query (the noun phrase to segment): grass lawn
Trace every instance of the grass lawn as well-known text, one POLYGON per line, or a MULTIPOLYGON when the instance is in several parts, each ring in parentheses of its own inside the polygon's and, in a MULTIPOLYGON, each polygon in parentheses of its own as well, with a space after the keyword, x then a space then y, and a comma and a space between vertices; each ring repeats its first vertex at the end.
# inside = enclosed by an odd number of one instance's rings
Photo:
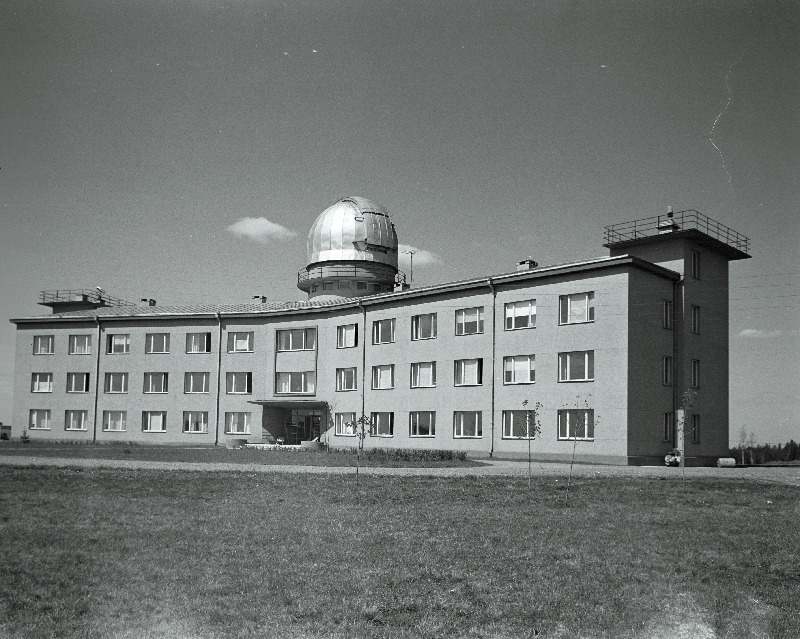
MULTIPOLYGON (((194 447, 172 446, 103 445, 83 444, 3 442, 0 446, 0 455, 40 456, 79 459, 133 460, 167 462, 214 463, 280 465, 295 465, 337 467, 356 467, 356 457, 354 452, 328 452, 293 450, 228 449, 224 446, 206 446, 194 447)), ((399 458, 387 450, 385 455, 380 451, 367 449, 362 454, 362 463, 372 466, 395 467, 462 467, 481 466, 480 462, 467 459, 415 459, 399 458)), ((432 456, 430 451, 421 451, 415 454, 432 456)), ((400 455, 415 455, 410 451, 400 451, 400 455)), ((441 451, 445 454, 453 454, 448 451, 441 451)))
POLYGON ((530 492, 525 478, 362 477, 359 488, 350 476, 13 468, 0 468, 0 637, 199 637, 615 637, 800 637, 800 535, 800 490, 791 486, 737 480, 596 478, 574 480, 568 509, 564 507, 565 478, 541 478, 530 492))

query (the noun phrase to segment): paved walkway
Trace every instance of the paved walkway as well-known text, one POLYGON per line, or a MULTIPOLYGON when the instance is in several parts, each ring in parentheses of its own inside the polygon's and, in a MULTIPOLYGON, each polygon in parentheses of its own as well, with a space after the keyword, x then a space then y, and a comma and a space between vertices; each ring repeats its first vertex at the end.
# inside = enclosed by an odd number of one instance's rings
MULTIPOLYGON (((260 473, 355 474, 355 467, 333 467, 294 465, 235 464, 219 463, 161 462, 148 461, 85 459, 0 455, 0 466, 37 466, 124 469, 140 469, 260 473)), ((482 460, 486 465, 471 467, 431 468, 406 468, 362 467, 360 472, 370 475, 385 476, 431 476, 442 477, 465 476, 526 476, 529 469, 526 461, 482 460)), ((800 487, 800 466, 790 467, 715 468, 685 468, 686 479, 702 477, 746 479, 781 483, 800 487)), ((602 476, 679 478, 682 474, 680 468, 668 468, 664 466, 620 466, 577 464, 572 469, 573 476, 585 477, 602 476)), ((569 472, 569 464, 533 462, 531 469, 534 476, 566 476, 569 472)))

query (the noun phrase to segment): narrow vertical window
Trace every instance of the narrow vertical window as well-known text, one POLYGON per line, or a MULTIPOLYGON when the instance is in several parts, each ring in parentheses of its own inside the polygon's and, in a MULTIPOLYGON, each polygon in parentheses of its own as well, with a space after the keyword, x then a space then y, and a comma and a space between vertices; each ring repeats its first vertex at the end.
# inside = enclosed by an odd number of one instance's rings
POLYGON ((663 312, 662 325, 664 329, 672 330, 673 326, 673 302, 670 300, 663 300, 663 312))
POLYGON ((700 360, 691 360, 691 384, 692 388, 700 388, 700 360))
POLYGON ((664 412, 663 425, 663 441, 667 442, 671 442, 673 440, 674 426, 674 412, 664 412))
POLYGON ((691 417, 691 441, 694 443, 700 443, 700 415, 692 414, 691 417))
POLYGON ((672 385, 673 371, 673 360, 671 356, 663 356, 662 371, 662 383, 665 385, 672 385))
POLYGON ((701 274, 700 261, 700 253, 696 251, 692 250, 691 253, 691 277, 695 279, 700 279, 701 274))
POLYGON ((692 333, 699 334, 700 332, 700 306, 691 305, 691 329, 692 333))

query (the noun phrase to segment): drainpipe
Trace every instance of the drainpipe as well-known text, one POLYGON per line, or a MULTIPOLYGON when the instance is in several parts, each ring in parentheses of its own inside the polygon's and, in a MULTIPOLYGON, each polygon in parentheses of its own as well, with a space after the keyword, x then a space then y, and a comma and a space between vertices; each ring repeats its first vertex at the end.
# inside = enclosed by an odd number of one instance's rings
POLYGON ((96 357, 95 378, 94 405, 94 412, 93 429, 92 442, 96 444, 97 436, 98 404, 99 394, 99 380, 100 358, 100 354, 102 346, 101 337, 101 325, 99 315, 95 313, 95 320, 97 324, 97 343, 96 347, 97 353, 96 357))
MULTIPOLYGON (((682 291, 684 280, 683 275, 679 280, 673 283, 672 325, 673 327, 673 368, 672 372, 673 386, 673 396, 672 400, 673 408, 673 427, 672 431, 673 448, 678 446, 676 427, 677 429, 678 408, 681 406, 680 401, 680 381, 678 375, 682 368, 682 362, 679 361, 680 352, 679 345, 679 327, 681 333, 683 329, 683 322, 678 327, 678 318, 683 318, 683 301, 682 291), (679 301, 681 305, 679 313, 679 301)), ((685 455, 685 451, 682 451, 682 459, 685 455)))
POLYGON ((363 417, 365 413, 365 382, 366 372, 365 368, 366 364, 366 343, 367 339, 366 322, 366 309, 362 302, 359 299, 358 304, 362 311, 363 326, 361 340, 362 338, 362 357, 361 404, 361 414, 356 419, 363 417))
POLYGON ((495 440, 495 362, 496 340, 496 290, 492 279, 488 277, 487 283, 491 290, 492 294, 492 339, 491 362, 491 416, 490 421, 491 439, 489 455, 493 456, 495 440))
POLYGON ((215 406, 216 413, 215 424, 215 446, 219 445, 219 434, 220 426, 219 422, 220 416, 220 398, 221 376, 222 336, 221 316, 219 312, 215 312, 218 324, 218 343, 217 384, 215 406))

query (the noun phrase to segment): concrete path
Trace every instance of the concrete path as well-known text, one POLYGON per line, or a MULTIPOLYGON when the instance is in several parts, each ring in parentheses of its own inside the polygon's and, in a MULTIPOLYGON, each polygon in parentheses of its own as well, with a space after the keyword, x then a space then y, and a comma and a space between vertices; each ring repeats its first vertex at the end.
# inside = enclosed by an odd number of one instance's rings
MULTIPOLYGON (((201 471, 258 473, 355 474, 355 467, 325 467, 319 466, 171 462, 121 460, 84 459, 0 455, 0 466, 34 466, 124 469, 148 469, 178 471, 201 471)), ((483 460, 484 466, 447 468, 406 468, 362 467, 360 473, 378 476, 423 476, 446 477, 469 476, 527 476, 528 466, 526 461, 483 460)), ((780 483, 800 487, 800 466, 790 467, 711 468, 685 468, 686 479, 702 477, 745 479, 780 483)), ((681 469, 662 466, 647 466, 643 467, 576 464, 572 470, 573 476, 584 477, 600 476, 681 478, 681 469)), ((569 464, 534 462, 531 468, 533 476, 566 476, 569 472, 569 464)))

